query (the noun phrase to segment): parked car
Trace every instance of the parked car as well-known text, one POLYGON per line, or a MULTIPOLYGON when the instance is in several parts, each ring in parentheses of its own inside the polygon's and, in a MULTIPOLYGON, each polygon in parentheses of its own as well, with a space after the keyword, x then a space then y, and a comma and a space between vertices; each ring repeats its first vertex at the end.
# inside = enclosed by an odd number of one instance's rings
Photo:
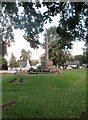
POLYGON ((18 71, 14 70, 10 70, 9 73, 16 73, 18 71))

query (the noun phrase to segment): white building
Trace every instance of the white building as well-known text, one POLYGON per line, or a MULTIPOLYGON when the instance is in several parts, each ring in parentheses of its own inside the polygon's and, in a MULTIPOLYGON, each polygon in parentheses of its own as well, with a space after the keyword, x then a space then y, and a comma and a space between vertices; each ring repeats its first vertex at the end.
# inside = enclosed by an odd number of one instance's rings
POLYGON ((81 65, 80 64, 79 61, 67 61, 64 63, 64 67, 68 69, 77 68, 81 65))

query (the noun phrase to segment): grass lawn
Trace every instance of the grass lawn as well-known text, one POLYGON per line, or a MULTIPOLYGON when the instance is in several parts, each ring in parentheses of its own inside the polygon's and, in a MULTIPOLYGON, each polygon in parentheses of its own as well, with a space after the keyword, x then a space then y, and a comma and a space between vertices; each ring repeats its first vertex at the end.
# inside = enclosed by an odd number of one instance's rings
POLYGON ((79 117, 81 113, 86 111, 86 70, 84 69, 76 69, 72 70, 64 70, 64 73, 62 74, 18 74, 14 76, 13 74, 3 74, 2 81, 2 98, 3 104, 7 103, 10 101, 15 100, 16 102, 16 104, 3 108, 2 112, 3 114, 3 118, 70 118, 79 117), (10 80, 14 78, 22 78, 24 79, 24 83, 18 83, 20 82, 13 83, 9 83, 10 80))

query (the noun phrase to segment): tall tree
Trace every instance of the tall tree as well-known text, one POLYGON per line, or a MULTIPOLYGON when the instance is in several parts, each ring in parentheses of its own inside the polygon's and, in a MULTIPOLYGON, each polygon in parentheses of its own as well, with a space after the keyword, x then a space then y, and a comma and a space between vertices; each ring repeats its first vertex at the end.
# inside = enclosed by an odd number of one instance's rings
POLYGON ((1 66, 3 70, 7 70, 8 68, 7 63, 7 59, 6 61, 5 56, 7 53, 7 47, 9 47, 11 42, 14 41, 13 30, 11 22, 6 11, 5 10, 6 5, 2 3, 1 2, 0 0, 0 66, 1 66))
POLYGON ((7 49, 5 41, 1 40, 3 41, 0 41, 0 66, 3 70, 7 70, 8 69, 7 64, 7 59, 6 61, 5 56, 7 53, 7 49))
POLYGON ((0 54, 0 68, 3 70, 8 70, 7 60, 2 56, 0 54))
POLYGON ((47 29, 46 30, 45 35, 44 33, 45 37, 47 35, 48 36, 49 46, 52 47, 52 46, 58 49, 58 50, 61 49, 66 49, 64 50, 68 49, 67 50, 72 48, 72 43, 67 42, 67 38, 65 38, 65 41, 60 42, 61 39, 63 39, 63 36, 61 36, 57 33, 56 29, 57 31, 57 27, 55 26, 53 26, 47 29))
POLYGON ((12 67, 17 67, 17 63, 16 58, 12 52, 11 55, 9 63, 9 67, 14 68, 12 67))
POLYGON ((88 64, 88 47, 85 49, 84 50, 83 55, 85 62, 85 64, 88 64))
POLYGON ((84 49, 86 48, 83 48, 83 54, 81 55, 76 55, 74 56, 75 60, 79 60, 81 65, 84 64, 88 64, 88 48, 84 49))
MULTIPOLYGON (((60 34, 57 34, 56 29, 58 29, 54 26, 55 27, 51 27, 47 29, 46 30, 45 36, 48 36, 48 40, 49 54, 49 58, 52 59, 52 60, 55 66, 56 65, 63 65, 63 63, 67 60, 71 60, 72 58, 70 54, 68 52, 68 48, 72 48, 68 46, 70 45, 68 43, 62 44, 64 43, 59 43, 59 39, 60 39, 62 38, 58 35, 60 34)), ((45 46, 44 43, 43 46, 45 46)))
MULTIPOLYGON (((17 18, 16 15, 17 17, 18 8, 16 7, 16 3, 12 2, 11 3, 5 2, 7 3, 2 2, 2 4, 0 1, 0 26, 1 24, 0 31, 0 46, 2 46, 2 42, 3 43, 5 47, 9 47, 11 42, 14 42, 13 25, 13 22, 14 24, 13 19, 15 20, 17 18)), ((3 52, 3 49, 1 50, 0 48, 0 53, 3 52)), ((4 52, 8 53, 7 52, 7 48, 4 52)))
POLYGON ((75 60, 78 60, 80 62, 80 66, 81 65, 86 63, 86 59, 85 55, 78 55, 74 56, 75 60))
POLYGON ((31 54, 30 50, 26 51, 25 49, 22 49, 21 52, 20 60, 25 61, 29 60, 30 64, 31 62, 31 54))

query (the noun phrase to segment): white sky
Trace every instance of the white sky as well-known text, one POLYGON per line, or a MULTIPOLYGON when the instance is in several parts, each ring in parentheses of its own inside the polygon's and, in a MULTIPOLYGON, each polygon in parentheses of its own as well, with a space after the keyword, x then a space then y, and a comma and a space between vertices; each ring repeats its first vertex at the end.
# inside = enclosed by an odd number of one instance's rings
MULTIPOLYGON (((21 54, 21 50, 24 49, 28 51, 29 49, 32 53, 32 58, 30 58, 34 60, 34 59, 38 60, 45 51, 45 50, 40 47, 39 49, 33 49, 31 48, 29 43, 25 40, 24 39, 23 37, 24 31, 20 30, 14 30, 14 35, 15 43, 12 43, 11 47, 8 48, 8 56, 5 58, 9 61, 11 53, 13 53, 16 57, 18 60, 21 54)), ((73 49, 69 51, 73 51, 70 53, 73 55, 78 55, 83 53, 82 47, 83 49, 84 45, 84 42, 74 42, 73 49)), ((55 26, 53 25, 58 26, 59 16, 59 15, 55 17, 54 16, 52 23, 47 23, 49 24, 44 25, 44 29, 49 28, 51 26, 55 26)), ((44 39, 43 34, 40 34, 40 39, 39 39, 42 43, 44 39)))
MULTIPOLYGON (((23 38, 23 34, 24 32, 20 30, 16 30, 14 31, 15 37, 14 35, 15 42, 10 45, 12 46, 8 48, 8 54, 7 58, 8 62, 11 55, 12 52, 16 57, 18 59, 19 59, 21 54, 21 50, 24 49, 27 51, 30 50, 32 53, 32 58, 30 59, 40 59, 38 58, 42 56, 40 55, 44 53, 44 50, 40 47, 39 49, 35 49, 31 48, 29 42, 28 42, 23 38)), ((40 39, 43 40, 44 39, 42 35, 40 35, 40 39)))

